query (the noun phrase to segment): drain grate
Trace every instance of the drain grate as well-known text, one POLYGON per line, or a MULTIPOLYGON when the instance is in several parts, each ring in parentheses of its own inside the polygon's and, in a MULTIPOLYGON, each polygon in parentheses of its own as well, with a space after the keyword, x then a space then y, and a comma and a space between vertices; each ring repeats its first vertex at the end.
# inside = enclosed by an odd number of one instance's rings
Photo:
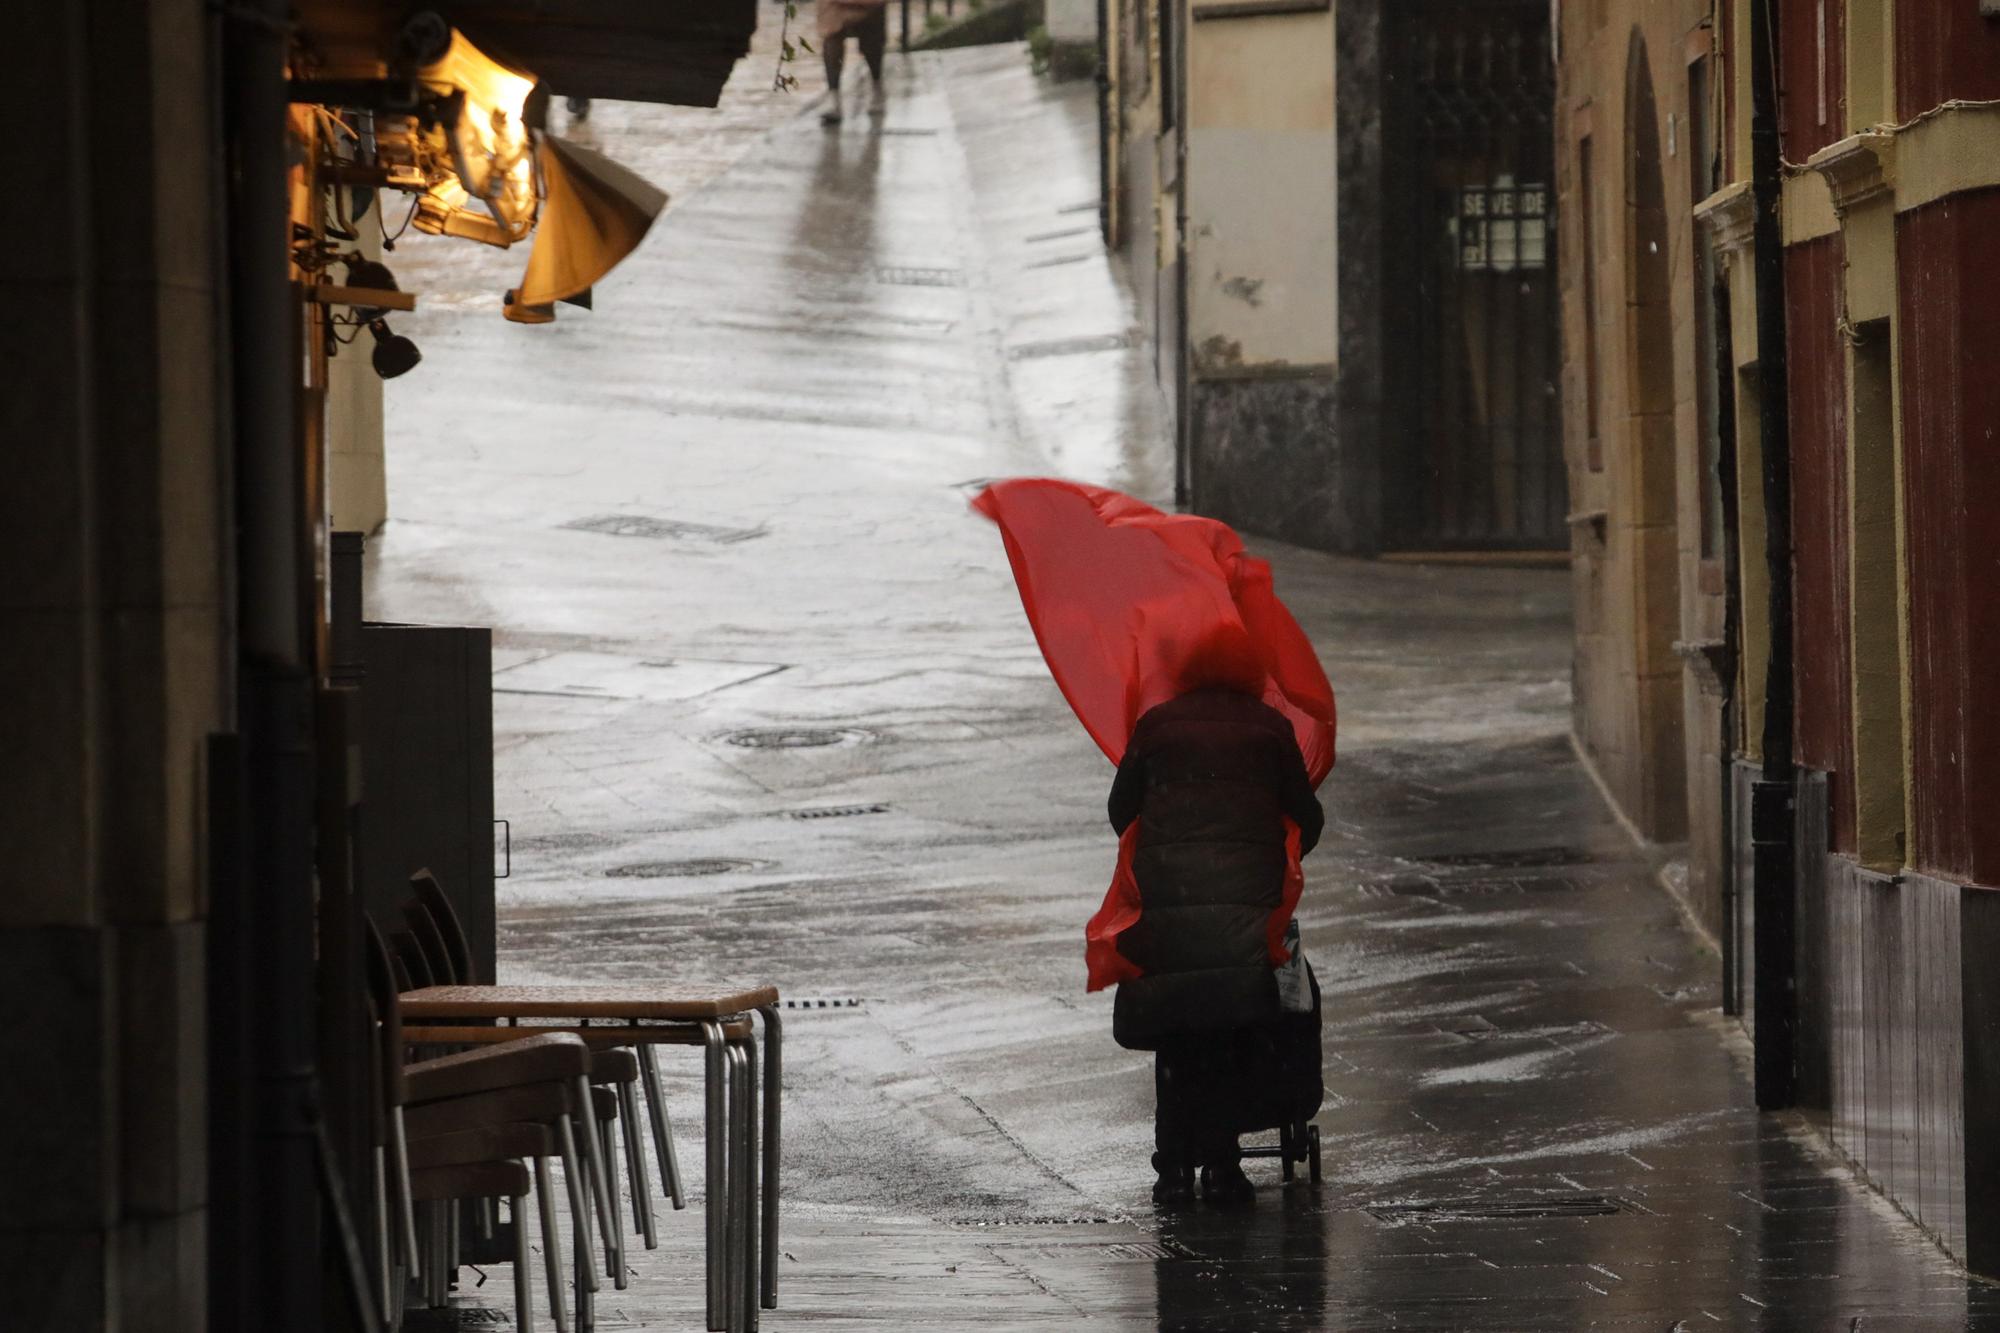
POLYGON ((770 863, 750 859, 728 858, 692 858, 679 860, 641 862, 612 867, 602 872, 606 877, 645 879, 687 878, 707 877, 766 868, 770 863))
POLYGON ((886 137, 929 137, 937 135, 939 131, 935 128, 929 127, 886 127, 876 131, 880 135, 886 137))
POLYGON ((788 1010, 817 1010, 859 1008, 863 1006, 864 1000, 858 997, 843 997, 841 998, 820 998, 786 999, 782 1001, 782 1008, 788 1010))
POLYGON ((1426 864, 1443 867, 1488 868, 1498 869, 1580 865, 1589 863, 1593 858, 1582 849, 1566 846, 1491 851, 1429 854, 1418 858, 1426 864))
POLYGON ((727 734, 724 738, 731 746, 752 749, 796 749, 821 748, 865 743, 874 739, 873 733, 853 728, 776 727, 747 729, 727 734))
POLYGON ((887 813, 891 808, 885 804, 853 805, 811 808, 791 811, 789 816, 796 820, 815 820, 854 817, 887 813))
POLYGON ((1626 1203, 1610 1196, 1595 1194, 1565 1194, 1494 1200, 1464 1199, 1368 1206, 1365 1211, 1382 1222, 1426 1224, 1464 1222, 1545 1220, 1613 1215, 1635 1211, 1626 1203))
POLYGON ((1132 345, 1132 335, 1127 333, 1070 338, 1028 343, 1008 349, 1007 356, 1010 361, 1017 362, 1027 360, 1125 349, 1132 345))
POLYGON ((961 287, 964 281, 962 271, 954 268, 913 266, 877 266, 876 277, 878 282, 887 285, 934 287, 961 287))
POLYGON ((413 1309, 407 1313, 403 1326, 410 1333, 453 1333, 457 1330, 513 1327, 513 1319, 504 1309, 469 1306, 458 1306, 441 1309, 413 1309))
POLYGON ((722 544, 734 544, 766 536, 766 528, 732 528, 633 514, 603 514, 578 519, 561 525, 564 529, 593 532, 605 535, 661 540, 688 540, 722 544))

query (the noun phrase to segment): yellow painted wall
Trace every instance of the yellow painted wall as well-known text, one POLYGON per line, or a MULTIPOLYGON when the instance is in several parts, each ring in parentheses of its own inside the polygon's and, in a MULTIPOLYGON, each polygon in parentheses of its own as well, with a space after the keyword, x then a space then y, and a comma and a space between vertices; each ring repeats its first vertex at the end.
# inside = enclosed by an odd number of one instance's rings
POLYGON ((1189 22, 1186 201, 1190 340, 1197 373, 1286 365, 1331 367, 1336 355, 1334 19, 1330 11, 1189 22))

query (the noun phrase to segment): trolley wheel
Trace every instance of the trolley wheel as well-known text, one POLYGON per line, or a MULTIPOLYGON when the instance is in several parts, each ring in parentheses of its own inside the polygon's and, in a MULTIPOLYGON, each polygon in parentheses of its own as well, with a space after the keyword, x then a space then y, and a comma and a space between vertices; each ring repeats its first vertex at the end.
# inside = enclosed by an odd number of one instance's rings
POLYGON ((1283 1182, 1288 1183, 1294 1179, 1294 1164, 1297 1154, 1297 1146, 1291 1125, 1282 1125, 1279 1130, 1280 1144, 1281 1178, 1283 1182))
POLYGON ((1307 1155, 1309 1163, 1309 1178, 1311 1183, 1315 1185, 1321 1184, 1322 1174, 1320 1136, 1318 1125, 1309 1126, 1307 1133, 1307 1155))

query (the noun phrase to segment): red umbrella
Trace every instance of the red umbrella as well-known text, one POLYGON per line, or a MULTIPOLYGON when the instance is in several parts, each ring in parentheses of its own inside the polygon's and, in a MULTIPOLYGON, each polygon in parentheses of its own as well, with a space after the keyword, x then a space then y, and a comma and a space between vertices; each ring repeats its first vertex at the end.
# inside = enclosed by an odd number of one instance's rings
MULTIPOLYGON (((1082 724, 1114 764, 1120 761, 1134 726, 1148 709, 1191 690, 1222 683, 1254 694, 1291 720, 1311 779, 1317 786, 1334 764, 1335 704, 1332 689, 1308 639, 1276 595, 1268 562, 1248 555, 1235 531, 1214 519, 1166 514, 1118 492, 1050 478, 995 482, 973 500, 973 507, 999 526, 1030 622, 1052 674, 1082 724)), ((1131 866, 1138 826, 1135 822, 1121 841, 1117 870, 1102 906, 1086 930, 1089 990, 1141 975, 1116 948, 1116 938, 1139 919, 1140 901, 1131 866)), ((1286 888, 1268 935, 1273 964, 1286 961, 1282 938, 1303 884, 1294 828, 1286 888)))

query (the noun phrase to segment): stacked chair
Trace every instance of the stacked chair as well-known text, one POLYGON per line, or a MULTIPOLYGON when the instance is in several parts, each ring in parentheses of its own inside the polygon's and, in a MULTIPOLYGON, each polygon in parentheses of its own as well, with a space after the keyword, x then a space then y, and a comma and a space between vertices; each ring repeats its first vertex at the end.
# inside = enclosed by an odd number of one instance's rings
POLYGON ((634 1225, 649 1250, 658 1242, 643 1140, 650 1127, 665 1197, 675 1210, 685 1207, 683 1182, 658 1068, 657 1047, 702 1047, 707 1057, 707 1328, 754 1331, 760 1307, 775 1307, 776 1270, 758 1260, 776 1250, 781 1074, 777 992, 773 987, 716 985, 500 987, 477 978, 470 944, 448 897, 428 870, 416 873, 393 952, 371 923, 371 991, 381 1034, 383 1108, 376 1186, 384 1296, 401 1295, 402 1274, 412 1274, 424 1304, 444 1304, 463 1233, 466 1199, 481 1239, 491 1238, 499 1199, 509 1204, 519 1325, 529 1329, 526 1195, 537 1194, 553 1317, 559 1333, 569 1333, 548 1160, 559 1156, 573 1220, 576 1328, 590 1333, 599 1279, 592 1232, 602 1240, 605 1272, 621 1290, 627 1283, 623 1218, 613 1180, 613 1143, 620 1139, 634 1225), (758 1055, 752 1012, 764 1017, 766 1066, 760 1150, 758 1055), (639 1104, 643 1090, 649 1124, 642 1126, 639 1104), (450 1052, 409 1062, 410 1053, 450 1052))

